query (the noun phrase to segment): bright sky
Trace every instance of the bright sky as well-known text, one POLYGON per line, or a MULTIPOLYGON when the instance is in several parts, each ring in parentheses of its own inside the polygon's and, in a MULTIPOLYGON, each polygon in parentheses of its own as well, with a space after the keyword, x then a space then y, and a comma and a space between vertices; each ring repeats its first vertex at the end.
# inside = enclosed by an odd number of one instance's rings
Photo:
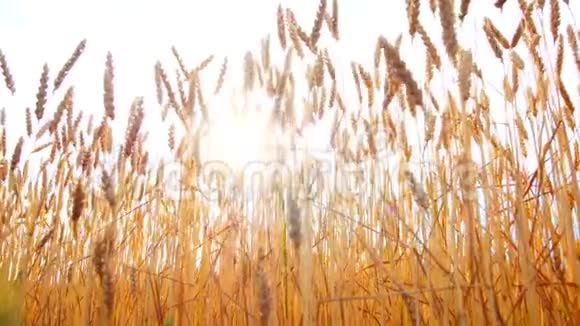
MULTIPOLYGON (((260 39, 270 32, 273 48, 279 47, 276 35, 276 8, 279 2, 270 0, 215 0, 209 1, 187 0, 139 1, 7 0, 0 2, 0 46, 6 55, 16 82, 17 94, 13 97, 0 86, 0 105, 7 108, 9 126, 16 129, 23 127, 25 106, 33 107, 42 65, 47 62, 51 70, 51 82, 57 72, 82 38, 88 38, 87 49, 53 100, 60 101, 68 85, 75 85, 75 107, 90 112, 96 112, 96 122, 102 113, 102 78, 106 50, 113 52, 116 79, 117 135, 122 137, 126 121, 126 114, 134 96, 146 95, 146 126, 161 149, 166 147, 165 135, 168 125, 161 126, 154 97, 153 65, 158 58, 171 75, 175 66, 170 47, 175 45, 190 68, 211 54, 216 56, 209 73, 202 78, 210 83, 205 89, 213 111, 228 105, 229 96, 219 101, 210 97, 210 90, 224 55, 228 55, 232 64, 241 62, 245 50, 252 50, 259 54, 260 39), (159 137, 155 137, 155 130, 159 130, 159 137)), ((330 47, 330 54, 337 64, 339 72, 346 76, 343 95, 353 94, 349 66, 352 60, 363 64, 370 71, 372 67, 372 54, 377 36, 381 34, 393 42, 398 35, 408 30, 403 1, 367 0, 343 0, 339 2, 341 42, 330 47)), ((511 37, 520 17, 517 1, 507 1, 502 14, 490 1, 472 1, 469 15, 459 30, 460 43, 467 47, 473 47, 475 59, 487 75, 489 85, 501 91, 502 67, 492 55, 481 29, 483 16, 489 16, 502 32, 511 37)), ((300 24, 309 31, 319 1, 295 0, 283 0, 282 5, 293 9, 300 24)), ((421 44, 406 37, 402 45, 403 57, 419 79, 423 77, 423 50, 413 50, 413 44, 421 44)), ((421 20, 434 42, 440 43, 440 23, 430 13, 427 1, 423 1, 421 20)), ((578 79, 568 60, 565 66, 568 89, 576 102, 580 103, 577 92, 578 79)), ((580 1, 571 1, 570 9, 562 3, 563 25, 572 22, 570 12, 580 13, 580 1)), ((506 120, 500 98, 491 90, 492 102, 500 108, 495 116, 498 121, 506 120)), ((444 84, 451 89, 455 76, 446 73, 444 78, 435 81, 435 88, 444 84)), ((233 67, 228 72, 231 84, 241 80, 240 69, 233 67)), ((417 137, 417 128, 409 127, 410 143, 417 137)), ((9 144, 15 144, 16 137, 9 137, 9 144)), ((238 148, 238 154, 253 152, 238 148)), ((254 129, 255 125, 250 123, 246 131, 254 129)), ((441 47, 440 56, 445 56, 441 47)))

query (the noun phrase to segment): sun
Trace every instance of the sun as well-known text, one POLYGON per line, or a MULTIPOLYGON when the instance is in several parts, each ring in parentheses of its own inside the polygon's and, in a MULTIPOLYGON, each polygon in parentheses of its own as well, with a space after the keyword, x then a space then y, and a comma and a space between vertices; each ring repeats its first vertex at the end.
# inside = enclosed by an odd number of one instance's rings
POLYGON ((238 173, 242 172, 249 163, 258 162, 267 163, 276 159, 276 148, 279 134, 271 121, 271 111, 258 104, 249 104, 242 108, 235 107, 235 102, 221 103, 210 117, 208 130, 203 135, 200 143, 203 162, 217 161, 228 166, 231 171, 238 173))

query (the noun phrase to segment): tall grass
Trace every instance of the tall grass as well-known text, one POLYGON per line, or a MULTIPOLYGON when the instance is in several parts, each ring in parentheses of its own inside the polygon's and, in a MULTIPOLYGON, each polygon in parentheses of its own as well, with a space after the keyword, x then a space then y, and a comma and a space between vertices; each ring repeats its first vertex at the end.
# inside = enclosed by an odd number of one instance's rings
MULTIPOLYGON (((579 31, 575 26, 562 24, 559 15, 569 1, 518 1, 522 16, 515 31, 501 31, 491 19, 484 19, 483 30, 496 65, 505 71, 502 94, 505 113, 513 121, 506 129, 495 124, 490 89, 484 82, 490 63, 476 61, 472 51, 459 42, 455 29, 469 13, 470 2, 407 0, 408 34, 394 41, 380 35, 368 49, 374 66, 353 62, 345 74, 336 70, 332 52, 320 43, 321 36, 340 39, 339 1, 320 0, 311 29, 297 20, 291 8, 277 7, 275 41, 265 38, 260 48, 243 56, 244 79, 241 102, 256 93, 267 96, 268 125, 276 134, 272 162, 257 164, 250 176, 227 166, 227 162, 210 162, 201 149, 212 116, 206 98, 223 96, 231 58, 211 56, 190 68, 174 46, 174 62, 157 62, 152 70, 160 112, 147 108, 142 97, 136 96, 130 108, 116 107, 114 54, 108 53, 104 60, 102 113, 92 115, 75 107, 75 89, 65 78, 83 54, 87 41, 82 39, 62 68, 43 66, 34 107, 19 111, 12 107, 2 111, 0 151, 0 321, 26 324, 187 325, 291 325, 416 324, 571 325, 580 321, 579 148, 575 111, 579 104, 578 88, 561 78, 564 60, 580 73, 579 31), (171 123, 168 132, 169 163, 152 159, 156 149, 146 146, 145 115, 171 123), (325 136, 332 147, 321 156, 301 148, 304 133, 326 115, 333 124, 325 136), (402 38, 414 38, 417 50, 425 51, 425 76, 417 76, 399 49, 402 38), (5 115, 20 115, 27 128, 22 134, 7 133, 5 115), (437 17, 441 26, 441 42, 423 26, 420 13, 437 17), (431 82, 442 75, 453 75, 456 83, 439 92, 431 82), (125 139, 113 139, 112 124, 126 123, 125 139), (408 138, 408 129, 423 125, 418 145, 408 138), (211 65, 219 74, 216 85, 203 81, 211 65), (545 33, 538 16, 549 17, 550 28, 545 33), (171 185, 164 183, 167 172, 179 172, 171 185), (119 121, 117 111, 129 109, 128 121, 119 121), (352 85, 344 91, 339 86, 345 79, 352 85), (274 46, 283 58, 271 58, 274 46), (7 149, 7 139, 13 140, 14 148, 7 149)), ((10 53, 0 52, 0 66, 8 96, 17 96, 18 87, 9 69, 10 53)), ((495 2, 499 11, 506 1, 495 2)))

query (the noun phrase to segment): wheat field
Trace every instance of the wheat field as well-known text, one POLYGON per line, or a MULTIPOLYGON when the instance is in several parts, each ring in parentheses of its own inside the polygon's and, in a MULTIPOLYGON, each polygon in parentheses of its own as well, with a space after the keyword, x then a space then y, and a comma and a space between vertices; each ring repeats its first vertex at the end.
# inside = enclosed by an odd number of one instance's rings
MULTIPOLYGON (((580 76, 580 32, 573 22, 564 24, 559 16, 576 0, 513 0, 521 15, 514 30, 501 30, 493 20, 484 16, 478 33, 484 35, 488 43, 478 49, 494 57, 492 62, 478 62, 474 50, 462 45, 456 31, 473 8, 470 0, 405 0, 407 26, 400 26, 400 37, 392 40, 380 35, 368 47, 369 64, 351 61, 347 72, 337 68, 336 55, 324 41, 339 42, 344 25, 340 24, 338 0, 318 0, 313 21, 299 21, 291 7, 277 6, 275 25, 260 44, 238 59, 215 53, 189 67, 177 47, 167 49, 174 60, 157 62, 150 70, 157 110, 136 93, 130 108, 116 104, 115 56, 110 51, 103 60, 100 112, 87 112, 75 105, 76 91, 67 78, 91 41, 82 39, 61 68, 45 65, 38 75, 36 96, 25 110, 8 106, 3 101, 18 94, 17 76, 11 75, 10 60, 18 54, 1 51, 0 135, 0 325, 540 325, 580 325, 580 155, 577 120, 580 103, 580 78, 562 78, 568 68, 571 76, 580 76), (245 139, 243 135, 228 134, 220 145, 206 141, 220 116, 207 101, 218 98, 232 106, 230 115, 246 121, 248 133, 258 124, 271 131, 258 146, 270 148, 251 168, 231 165, 207 154, 212 148, 226 154, 237 150, 227 137, 245 139), (167 138, 168 159, 153 158, 158 149, 149 145, 145 117, 153 117, 167 138), (414 72, 411 59, 399 49, 408 39, 421 54, 423 73, 414 72), (330 147, 309 149, 304 138, 313 128, 330 147), (235 60, 241 62, 243 83, 227 83, 235 60), (486 84, 486 74, 503 72, 501 90, 486 84), (259 108, 238 109, 256 94, 266 99, 259 108), (430 31, 422 21, 426 15, 438 21, 440 32, 430 31), (7 117, 23 121, 24 130, 8 130, 7 117), (509 118, 508 125, 495 123, 497 111, 509 118), (116 137, 112 130, 117 125, 125 126, 124 137, 116 137), (445 75, 453 82, 434 85, 445 75), (238 97, 227 95, 234 86, 238 97)), ((507 0, 498 0, 487 5, 501 11, 507 0)))

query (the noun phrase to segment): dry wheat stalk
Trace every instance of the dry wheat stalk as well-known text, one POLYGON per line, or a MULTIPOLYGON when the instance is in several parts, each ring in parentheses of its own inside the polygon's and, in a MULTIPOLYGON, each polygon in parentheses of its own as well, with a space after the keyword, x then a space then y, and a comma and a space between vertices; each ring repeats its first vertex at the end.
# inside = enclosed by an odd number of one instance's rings
POLYGON ((14 95, 16 91, 15 87, 15 83, 5 56, 1 49, 0 50, 0 69, 4 78, 5 84, 7 88, 11 91, 12 95, 14 95))
POLYGON ((86 46, 87 40, 83 38, 78 44, 74 51, 68 59, 64 65, 58 73, 54 81, 53 94, 59 88, 64 81, 66 77, 75 64, 78 60, 84 51, 86 46))
POLYGON ((424 209, 429 209, 429 200, 426 193, 421 186, 416 180, 412 173, 409 170, 404 171, 404 175, 411 189, 414 199, 418 205, 424 209))
POLYGON ((564 44, 563 37, 557 39, 557 44, 556 63, 555 67, 556 75, 559 79, 560 78, 562 73, 564 57, 564 44))
POLYGON ((208 110, 206 102, 204 99, 202 88, 202 85, 198 74, 193 74, 193 81, 195 85, 197 103, 199 104, 200 110, 202 114, 203 119, 208 122, 208 110))
POLYGON ((457 60, 456 55, 459 47, 455 31, 455 17, 454 10, 453 1, 449 0, 438 0, 438 6, 439 10, 440 22, 442 28, 443 38, 443 42, 448 55, 450 61, 455 65, 457 60))
POLYGON ((47 64, 44 64, 42 74, 41 73, 40 83, 36 97, 37 98, 36 105, 35 113, 37 120, 41 120, 43 116, 47 99, 47 95, 49 75, 49 69, 47 64))
POLYGON ((578 42, 574 33, 573 27, 569 24, 566 29, 568 43, 570 48, 571 49, 575 64, 578 71, 580 74, 580 49, 578 45, 578 42))
POLYGON ((459 17, 462 22, 467 15, 469 10, 469 6, 471 2, 470 0, 461 0, 460 8, 460 12, 459 17))
POLYGON ((129 117, 125 139, 125 143, 123 148, 125 157, 129 157, 133 154, 134 150, 134 146, 137 140, 138 135, 144 118, 143 97, 138 97, 134 99, 131 108, 131 113, 129 117))
POLYGON ((270 325, 270 317, 272 306, 272 296, 270 287, 268 283, 268 279, 265 270, 265 255, 263 249, 258 250, 258 258, 256 274, 256 286, 257 290, 258 304, 260 315, 260 321, 262 326, 270 325))
POLYGON ((114 285, 112 269, 112 258, 114 251, 114 241, 115 243, 114 230, 112 227, 108 227, 103 237, 99 240, 97 242, 94 248, 93 255, 93 264, 101 285, 103 296, 103 303, 106 310, 104 312, 104 319, 110 321, 106 324, 111 324, 114 305, 114 285))
POLYGON ((484 20, 484 30, 487 36, 490 37, 494 38, 505 49, 509 49, 511 47, 510 43, 502 33, 495 26, 489 17, 485 17, 484 20))
POLYGON ((492 30, 489 24, 487 24, 488 20, 486 20, 486 22, 484 26, 484 30, 488 43, 490 46, 496 58, 503 62, 503 51, 500 47, 498 43, 498 40, 492 30))
POLYGON ((277 28, 278 38, 281 46, 285 51, 287 43, 286 38, 286 24, 284 16, 284 12, 282 7, 280 3, 277 8, 277 28))
POLYGON ((374 103, 374 91, 372 78, 370 73, 366 71, 362 65, 358 63, 358 70, 360 78, 362 81, 367 91, 368 103, 369 110, 373 105, 374 103))
POLYGON ((104 91, 103 100, 106 114, 111 120, 115 120, 114 89, 114 70, 112 54, 108 52, 106 57, 105 70, 103 78, 104 91))
MULTIPOLYGON (((2 157, 6 157, 6 144, 7 140, 6 132, 5 128, 1 128, 3 129, 0 129, 1 133, 0 134, 0 154, 2 154, 2 157)), ((5 163, 3 164, 6 165, 6 161, 4 160, 1 161, 5 163)), ((5 168, 6 170, 6 166, 4 166, 5 168)))
POLYGON ((180 73, 178 69, 176 69, 175 78, 176 79, 177 91, 178 92, 181 106, 182 107, 186 106, 187 100, 184 89, 183 81, 180 77, 180 73))
POLYGON ((325 49, 322 54, 322 59, 325 65, 327 71, 332 81, 335 82, 336 80, 336 72, 331 60, 328 52, 327 49, 325 49))
POLYGON ((519 54, 515 51, 511 51, 510 54, 511 61, 514 66, 519 70, 524 70, 525 68, 525 64, 523 60, 519 54))
POLYGON ((175 95, 168 78, 162 66, 161 62, 158 61, 155 66, 156 72, 159 76, 159 79, 164 87, 169 99, 169 103, 174 109, 178 109, 179 107, 175 95))
MULTIPOLYGON (((194 71, 200 72, 201 71, 208 67, 215 57, 213 54, 210 54, 196 66, 193 70, 194 71)), ((191 71, 190 73, 192 73, 191 71)))
POLYGON ((433 139, 434 132, 435 128, 436 119, 435 115, 430 112, 431 111, 426 111, 425 114, 425 122, 426 120, 425 127, 425 143, 427 143, 433 139))
POLYGON ((410 109, 413 113, 415 106, 423 106, 422 93, 417 83, 412 76, 411 72, 407 68, 405 64, 400 57, 399 53, 383 36, 379 37, 379 41, 382 45, 384 53, 384 57, 391 75, 399 82, 405 85, 408 99, 410 103, 410 109))
POLYGON ((297 24, 294 14, 290 9, 286 9, 286 16, 288 24, 289 36, 292 43, 294 49, 297 53, 300 58, 304 58, 304 52, 301 44, 299 35, 298 33, 299 27, 297 24))
POLYGON ((86 197, 84 190, 84 186, 82 181, 78 181, 74 189, 72 196, 72 205, 71 209, 70 218, 72 224, 72 228, 74 236, 76 237, 78 233, 78 222, 82 214, 84 208, 86 197))
POLYGON ((519 86, 519 72, 518 68, 514 65, 513 64, 511 71, 512 76, 511 85, 512 92, 515 94, 517 94, 519 86))
POLYGON ((406 5, 407 17, 409 29, 409 35, 414 36, 417 31, 417 25, 419 24, 420 4, 420 0, 406 0, 406 5))
POLYGON ((256 78, 256 67, 255 69, 256 64, 253 57, 251 52, 247 51, 244 57, 244 83, 243 83, 245 91, 250 91, 254 89, 256 78))
POLYGON ((543 9, 545 5, 545 0, 536 0, 537 8, 543 10, 543 9))
POLYGON ((114 210, 116 206, 115 185, 112 177, 107 171, 103 169, 102 171, 101 180, 101 189, 103 192, 108 203, 112 210, 114 210))
POLYGON ((526 142, 528 138, 529 137, 524 125, 523 120, 521 116, 518 111, 518 113, 516 113, 516 127, 518 134, 518 140, 520 148, 522 151, 522 155, 527 158, 527 149, 526 142))
POLYGON ((325 0, 319 0, 319 4, 318 9, 312 29, 312 30, 309 37, 310 45, 310 46, 315 47, 319 39, 321 34, 320 34, 323 24, 325 11, 326 13, 327 1, 325 0))
POLYGON ((519 5, 521 12, 522 10, 524 20, 525 22, 525 27, 529 34, 533 36, 538 35, 537 27, 536 26, 532 16, 534 4, 532 3, 528 4, 523 0, 518 0, 519 5))
POLYGON ((324 56, 322 52, 320 52, 317 57, 313 67, 313 73, 314 85, 320 88, 324 87, 324 79, 325 73, 324 75, 325 61, 324 56))
POLYGON ((473 65, 471 52, 466 50, 461 50, 460 52, 458 68, 458 76, 459 92, 461 100, 464 106, 470 96, 471 86, 471 74, 473 65))
POLYGON ((219 76, 218 77, 214 91, 214 95, 217 95, 222 88, 223 85, 225 81, 225 78, 227 70, 228 62, 228 58, 224 56, 224 59, 220 68, 219 76))
POLYGON ((172 46, 171 49, 173 55, 178 64, 180 71, 183 75, 184 76, 188 76, 188 71, 182 57, 175 46, 172 46))
POLYGON ((545 72, 545 66, 537 48, 539 41, 539 37, 525 37, 525 43, 529 53, 532 59, 532 61, 539 75, 543 75, 545 72))
POLYGON ((434 69, 434 65, 433 60, 428 51, 426 47, 426 51, 425 74, 425 83, 428 84, 430 83, 433 78, 434 69))
POLYGON ((559 34, 560 16, 560 9, 559 0, 550 0, 550 29, 554 43, 557 42, 559 34))
POLYGON ((156 89, 156 96, 157 102, 159 105, 163 105, 163 88, 162 83, 163 83, 161 74, 161 70, 158 65, 155 65, 154 73, 154 77, 156 89))
POLYGON ((522 18, 515 31, 512 37, 510 42, 510 46, 512 49, 516 47, 519 42, 519 41, 521 38, 525 28, 525 20, 526 19, 522 18))
MULTIPOLYGON (((24 138, 20 137, 14 149, 11 160, 10 165, 10 171, 12 172, 15 170, 19 163, 22 155, 22 149, 24 142, 24 138)), ((5 141, 3 141, 3 148, 5 148, 5 141)), ((7 134, 6 133, 5 129, 3 129, 4 131, 3 135, 7 134)))
POLYGON ((353 79, 355 83, 359 103, 362 103, 363 99, 362 95, 362 91, 359 74, 357 67, 357 65, 355 62, 351 62, 350 66, 353 79))
POLYGON ((495 7, 500 9, 501 10, 502 10, 504 5, 507 1, 508 0, 496 0, 495 4, 494 5, 495 7))
POLYGON ((32 122, 31 111, 29 107, 26 108, 25 119, 26 131, 28 136, 31 137, 32 133, 32 122))
POLYGON ((437 10, 438 0, 429 0, 429 5, 430 11, 433 13, 431 14, 435 14, 436 10, 437 10))
POLYGON ((270 37, 269 35, 262 39, 261 44, 261 50, 262 68, 266 71, 270 70, 271 68, 271 64, 270 43, 270 37))
POLYGON ((298 205, 297 200, 294 196, 293 191, 288 191, 287 196, 287 211, 288 235, 294 246, 297 251, 302 242, 301 218, 301 211, 298 205))
POLYGON ((557 81, 558 90, 563 100, 569 116, 573 114, 575 110, 575 106, 574 105, 571 97, 566 89, 566 87, 561 78, 558 78, 557 81))
POLYGON ((417 31, 419 34, 423 43, 426 47, 429 58, 438 70, 439 68, 440 70, 441 63, 441 59, 436 48, 431 39, 420 22, 417 26, 417 31))
POLYGON ((49 132, 52 134, 56 132, 59 124, 65 111, 70 111, 72 107, 73 103, 74 91, 74 87, 70 86, 67 91, 63 99, 59 104, 55 112, 49 127, 49 132))
POLYGON ((338 19, 338 15, 339 9, 338 4, 338 0, 333 0, 332 11, 332 15, 330 18, 329 30, 330 30, 332 35, 335 40, 339 40, 339 36, 338 19))
POLYGON ((171 151, 174 151, 175 149, 175 125, 173 124, 171 124, 168 131, 168 146, 171 151))

